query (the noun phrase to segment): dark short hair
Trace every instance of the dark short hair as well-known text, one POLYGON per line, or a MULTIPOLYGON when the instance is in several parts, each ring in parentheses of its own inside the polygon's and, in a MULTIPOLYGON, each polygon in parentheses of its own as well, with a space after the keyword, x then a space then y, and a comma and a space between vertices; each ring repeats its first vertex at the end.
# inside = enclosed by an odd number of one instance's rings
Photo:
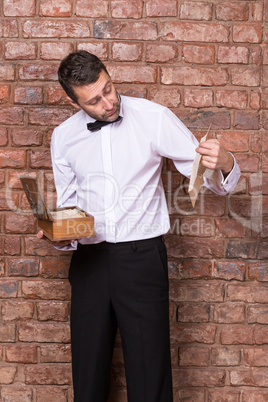
POLYGON ((63 59, 59 67, 58 72, 58 78, 61 85, 67 94, 73 101, 77 103, 77 99, 74 91, 74 87, 88 85, 97 81, 102 70, 108 74, 107 70, 105 66, 98 57, 84 50, 71 53, 63 59))

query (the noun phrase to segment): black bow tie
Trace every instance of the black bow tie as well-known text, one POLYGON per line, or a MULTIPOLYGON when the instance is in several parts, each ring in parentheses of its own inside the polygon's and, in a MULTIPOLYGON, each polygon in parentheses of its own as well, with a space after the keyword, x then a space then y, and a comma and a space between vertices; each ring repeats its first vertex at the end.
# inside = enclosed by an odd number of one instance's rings
POLYGON ((122 116, 118 116, 116 120, 112 121, 100 121, 96 120, 94 123, 87 123, 87 128, 92 132, 94 132, 100 130, 103 126, 117 122, 122 120, 122 116))

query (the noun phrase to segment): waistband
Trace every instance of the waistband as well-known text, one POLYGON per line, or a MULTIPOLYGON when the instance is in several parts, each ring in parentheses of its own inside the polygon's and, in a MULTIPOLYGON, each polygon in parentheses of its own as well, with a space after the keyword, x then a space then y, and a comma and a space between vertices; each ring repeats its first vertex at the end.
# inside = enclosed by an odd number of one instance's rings
POLYGON ((131 249, 135 251, 142 248, 150 246, 159 244, 164 242, 163 237, 164 236, 158 236, 158 237, 146 239, 131 241, 113 243, 107 242, 106 241, 94 244, 85 244, 85 245, 78 243, 78 249, 81 249, 80 248, 84 250, 88 248, 91 249, 115 250, 124 249, 131 249))

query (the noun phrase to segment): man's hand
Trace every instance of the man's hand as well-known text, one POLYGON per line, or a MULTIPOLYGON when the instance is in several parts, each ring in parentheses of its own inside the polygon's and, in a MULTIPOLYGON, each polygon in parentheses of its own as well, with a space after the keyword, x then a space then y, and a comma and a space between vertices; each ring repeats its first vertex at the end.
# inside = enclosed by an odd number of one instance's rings
POLYGON ((208 168, 213 169, 221 170, 225 176, 229 174, 233 167, 234 161, 232 155, 228 152, 226 150, 220 143, 217 139, 209 139, 209 140, 201 142, 196 150, 196 151, 202 155, 201 161, 202 165, 208 168))
POLYGON ((36 235, 38 239, 42 239, 48 242, 54 246, 58 247, 63 246, 61 247, 69 245, 73 240, 54 241, 52 241, 45 236, 42 230, 40 230, 36 235))

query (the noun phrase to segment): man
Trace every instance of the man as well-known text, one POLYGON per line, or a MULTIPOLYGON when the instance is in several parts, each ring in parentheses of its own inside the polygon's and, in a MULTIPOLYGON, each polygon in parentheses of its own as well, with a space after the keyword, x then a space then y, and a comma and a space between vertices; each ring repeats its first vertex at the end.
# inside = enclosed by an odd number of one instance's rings
MULTIPOLYGON (((72 288, 71 325, 73 380, 75 402, 106 402, 109 394, 110 365, 116 332, 119 326, 124 356, 129 402, 172 402, 172 388, 169 339, 168 278, 166 249, 162 237, 169 229, 169 217, 160 175, 163 157, 171 158, 180 172, 185 176, 190 177, 195 150, 201 154, 203 166, 217 170, 212 179, 206 179, 205 185, 218 194, 225 194, 234 188, 240 176, 240 171, 232 155, 225 150, 217 140, 206 141, 199 145, 194 136, 170 110, 147 100, 123 96, 119 96, 105 67, 97 57, 85 51, 70 53, 62 62, 59 68, 59 80, 73 106, 81 110, 54 130, 51 146, 54 176, 57 192, 58 207, 76 205, 94 216, 96 236, 69 243, 63 242, 54 244, 68 250, 75 250, 71 262, 69 277, 72 288)), ((38 232, 38 238, 42 237, 44 233, 38 232)))

